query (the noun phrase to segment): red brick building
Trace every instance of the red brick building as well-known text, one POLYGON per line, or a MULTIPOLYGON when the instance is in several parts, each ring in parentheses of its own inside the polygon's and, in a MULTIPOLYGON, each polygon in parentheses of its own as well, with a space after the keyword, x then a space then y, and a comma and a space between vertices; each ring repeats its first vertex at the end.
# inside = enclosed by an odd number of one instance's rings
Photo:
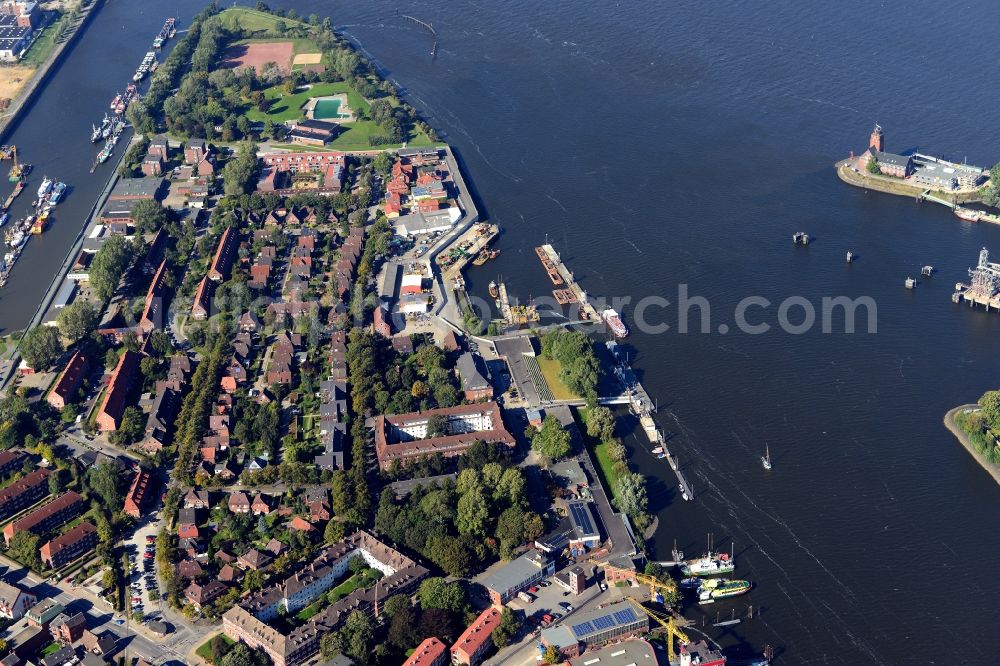
POLYGON ((68 404, 74 402, 77 392, 89 372, 89 360, 78 350, 73 354, 60 375, 52 389, 46 397, 47 402, 56 410, 61 410, 68 404))
POLYGON ((8 524, 3 531, 4 538, 8 546, 15 535, 21 532, 43 533, 57 527, 74 518, 82 512, 85 503, 83 497, 74 491, 67 491, 55 499, 30 512, 18 519, 8 524))
POLYGON ((435 637, 429 637, 420 644, 403 664, 403 666, 442 666, 447 663, 449 654, 447 646, 435 637))
POLYGON ((95 526, 89 522, 83 522, 64 534, 59 536, 44 544, 40 549, 40 553, 43 564, 53 569, 59 568, 95 548, 98 542, 97 530, 95 526))
POLYGON ((141 515, 141 510, 147 498, 151 478, 149 472, 140 468, 137 472, 134 478, 124 502, 124 512, 133 518, 138 519, 141 515))
POLYGON ((462 664, 468 666, 475 666, 482 662, 487 652, 493 647, 492 634, 493 630, 499 627, 501 619, 501 611, 495 607, 491 607, 481 613, 472 624, 468 627, 451 647, 452 664, 462 664))
POLYGON ((99 429, 104 432, 113 431, 119 427, 121 419, 133 389, 138 373, 140 359, 139 354, 126 349, 123 353, 112 375, 96 418, 96 422, 99 429))

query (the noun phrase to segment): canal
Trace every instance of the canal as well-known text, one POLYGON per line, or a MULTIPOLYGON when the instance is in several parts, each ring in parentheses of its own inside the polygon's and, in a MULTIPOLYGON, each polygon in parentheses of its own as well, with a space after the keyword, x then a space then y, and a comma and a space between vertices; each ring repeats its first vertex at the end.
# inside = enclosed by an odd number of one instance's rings
MULTIPOLYGON (((28 323, 87 219, 88 214, 113 171, 112 164, 126 147, 130 129, 123 137, 110 161, 90 174, 90 169, 101 145, 89 142, 91 126, 102 118, 116 92, 123 91, 167 16, 176 15, 183 30, 193 15, 204 7, 204 2, 183 1, 164 3, 112 1, 97 9, 89 24, 55 67, 47 83, 11 127, 4 142, 17 145, 19 158, 33 166, 26 188, 10 208, 11 220, 17 220, 29 214, 31 203, 44 176, 68 183, 68 194, 53 213, 46 233, 30 240, 0 293, 0 334, 4 335, 22 328, 28 323)), ((0 184, 0 196, 5 197, 12 187, 4 178, 0 184)), ((9 167, 8 161, 0 169, 4 177, 9 167)), ((171 40, 165 54, 177 40, 171 40)))

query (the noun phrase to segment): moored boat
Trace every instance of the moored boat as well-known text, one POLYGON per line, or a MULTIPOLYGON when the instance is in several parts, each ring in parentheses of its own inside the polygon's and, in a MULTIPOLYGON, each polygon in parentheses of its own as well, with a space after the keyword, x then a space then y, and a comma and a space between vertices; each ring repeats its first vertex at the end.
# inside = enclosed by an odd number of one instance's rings
POLYGON ((705 580, 699 590, 699 603, 710 603, 717 600, 745 594, 752 588, 752 582, 745 580, 736 580, 722 579, 720 580, 705 580))
POLYGON ((728 553, 715 553, 709 552, 707 555, 687 561, 681 567, 681 572, 686 576, 717 576, 733 572, 735 569, 735 559, 728 553))
POLYGON ((499 289, 496 281, 491 281, 488 287, 489 293, 492 298, 497 299, 499 296, 499 289))
POLYGON ((53 185, 53 181, 46 176, 45 176, 37 191, 37 196, 41 199, 47 195, 51 190, 53 185))
POLYGON ((48 198, 48 203, 52 205, 58 204, 61 200, 67 188, 66 184, 62 182, 57 182, 52 188, 52 190, 48 198))
POLYGON ((955 216, 963 220, 973 222, 977 222, 980 220, 982 213, 976 210, 956 206, 954 209, 955 216))
POLYGON ((601 317, 607 324, 616 338, 625 338, 628 334, 628 330, 622 321, 619 314, 613 309, 608 308, 601 312, 601 317))

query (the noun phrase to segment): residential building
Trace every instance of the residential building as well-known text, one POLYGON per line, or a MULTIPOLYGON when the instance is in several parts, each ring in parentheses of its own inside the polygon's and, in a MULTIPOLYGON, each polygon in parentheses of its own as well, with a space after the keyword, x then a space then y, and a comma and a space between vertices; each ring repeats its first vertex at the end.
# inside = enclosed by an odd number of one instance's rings
POLYGON ((451 407, 397 415, 381 415, 376 417, 375 436, 376 453, 380 467, 387 470, 396 459, 402 462, 437 453, 449 458, 460 455, 474 442, 480 440, 504 444, 510 447, 515 446, 515 439, 505 428, 499 406, 493 401, 484 403, 451 407), (433 416, 443 417, 445 434, 428 438, 428 424, 433 416))
POLYGON ((467 666, 476 666, 483 661, 486 654, 493 646, 492 635, 493 630, 500 626, 502 612, 497 607, 490 607, 482 612, 474 621, 461 635, 451 647, 451 658, 452 664, 461 664, 467 666))
POLYGON ((432 636, 424 640, 403 663, 403 666, 444 666, 448 661, 448 656, 449 652, 447 646, 437 638, 432 636))
POLYGON ((43 599, 30 608, 25 614, 28 620, 29 625, 36 627, 47 627, 53 619, 63 613, 64 607, 59 603, 53 599, 43 599))
POLYGON ((230 494, 228 498, 228 508, 230 512, 242 514, 250 513, 251 509, 251 502, 245 493, 238 491, 230 494))
POLYGON ((212 580, 203 585, 192 583, 185 589, 184 595, 186 600, 199 610, 205 605, 209 604, 224 593, 228 589, 226 585, 216 580, 212 580))
POLYGON ((545 555, 538 551, 531 551, 506 564, 500 566, 485 577, 481 582, 488 592, 492 605, 501 606, 516 596, 520 592, 553 575, 554 571, 554 563, 545 555))
POLYGON ((281 194, 291 194, 297 191, 317 191, 323 193, 336 193, 342 190, 346 169, 345 154, 336 151, 318 152, 268 153, 261 155, 261 160, 264 166, 258 184, 257 190, 275 192, 281 194))
POLYGON ((99 429, 106 432, 115 430, 119 427, 122 416, 133 391, 134 385, 138 375, 140 356, 136 352, 126 349, 121 355, 109 382, 96 418, 96 422, 99 429))
POLYGON ((140 517, 143 506, 147 498, 151 477, 149 472, 139 467, 137 471, 129 490, 124 501, 124 512, 132 518, 137 519, 140 517))
POLYGON ((20 619, 29 609, 37 603, 37 598, 34 593, 24 590, 17 586, 1 581, 0 582, 0 617, 12 620, 20 619))
POLYGON ((57 569, 68 563, 89 552, 97 546, 98 541, 97 528, 89 522, 82 522, 67 532, 44 544, 40 549, 40 554, 43 564, 53 569, 57 569))
POLYGON ((49 494, 47 477, 52 473, 46 469, 38 469, 0 490, 0 521, 7 518, 34 504, 49 494))
POLYGON ((237 248, 238 242, 238 233, 235 228, 230 226, 225 229, 220 237, 210 268, 207 275, 210 280, 214 282, 221 282, 226 278, 237 248))
POLYGON ((42 534, 55 528, 74 518, 81 513, 85 506, 84 498, 74 491, 67 491, 55 499, 28 513, 7 525, 2 532, 8 547, 15 535, 20 532, 25 531, 37 534, 42 534))
POLYGON ((277 584, 264 589, 245 599, 223 615, 224 631, 231 639, 244 641, 252 648, 262 648, 276 666, 295 666, 307 661, 317 654, 321 635, 340 627, 349 614, 355 610, 374 615, 376 601, 397 594, 410 594, 428 573, 426 569, 364 531, 359 531, 342 541, 323 549, 308 566, 277 584), (350 561, 357 557, 363 558, 367 565, 379 569, 384 575, 377 590, 358 588, 286 634, 268 623, 281 613, 292 615, 330 589, 349 572, 350 561))
POLYGON ((487 400, 493 398, 493 388, 489 378, 489 373, 482 358, 477 354, 470 352, 465 352, 457 359, 456 368, 460 378, 465 398, 470 401, 487 400))
POLYGON ((71 357, 60 374, 55 384, 46 397, 47 402, 59 412, 68 404, 75 402, 78 392, 90 369, 88 358, 78 349, 71 357))
POLYGON ((54 640, 65 645, 69 645, 80 639, 86 627, 86 617, 83 612, 78 612, 71 615, 62 613, 53 619, 48 627, 54 640))
POLYGON ((23 466, 26 456, 22 451, 12 450, 4 450, 0 452, 0 478, 6 477, 16 470, 20 470, 23 466))

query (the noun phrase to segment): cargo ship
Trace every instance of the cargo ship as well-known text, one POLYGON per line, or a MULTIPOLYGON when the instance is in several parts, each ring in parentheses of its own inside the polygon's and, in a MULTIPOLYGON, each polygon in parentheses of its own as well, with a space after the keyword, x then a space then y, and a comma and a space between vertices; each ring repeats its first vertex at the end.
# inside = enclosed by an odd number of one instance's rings
POLYGON ((133 81, 137 83, 141 81, 147 74, 155 69, 157 64, 155 51, 151 51, 146 53, 144 57, 133 76, 133 81))
POLYGON ((728 553, 714 553, 710 552, 703 557, 690 560, 681 565, 681 571, 684 576, 716 576, 730 573, 735 570, 735 559, 728 553))
POLYGON ((700 604, 704 604, 711 603, 717 600, 745 594, 752 588, 752 583, 745 580, 716 579, 703 581, 698 593, 700 604))
POLYGON ((176 35, 176 23, 175 18, 169 16, 166 20, 161 30, 154 39, 153 44, 154 48, 158 50, 170 39, 176 35))
POLYGON ((627 328, 622 321, 618 313, 612 309, 605 309, 601 314, 602 318, 609 327, 616 338, 625 338, 629 333, 627 328))

